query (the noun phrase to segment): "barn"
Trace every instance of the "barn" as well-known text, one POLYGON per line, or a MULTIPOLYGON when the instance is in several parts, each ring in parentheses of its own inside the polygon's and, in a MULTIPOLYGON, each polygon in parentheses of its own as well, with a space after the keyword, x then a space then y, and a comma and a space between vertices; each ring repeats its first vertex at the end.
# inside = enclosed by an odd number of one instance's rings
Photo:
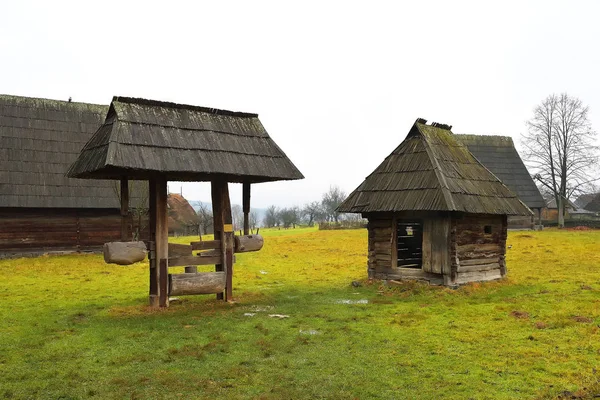
POLYGON ((506 262, 507 216, 512 215, 532 215, 531 210, 505 185, 476 159, 451 131, 451 126, 437 123, 429 125, 422 119, 417 119, 405 139, 348 197, 338 208, 340 212, 359 213, 368 220, 368 277, 379 279, 417 279, 452 286, 469 282, 498 279, 506 275, 506 262))
POLYGON ((40 254, 45 252, 97 250, 107 241, 121 237, 121 225, 119 195, 120 188, 111 181, 92 181, 67 178, 65 174, 70 164, 75 161, 81 149, 103 122, 109 106, 73 102, 5 95, 0 95, 0 258, 5 257, 40 254))
POLYGON ((536 213, 531 216, 508 216, 508 229, 532 229, 535 224, 541 225, 541 211, 545 206, 544 200, 515 147, 511 137, 503 136, 459 134, 455 136, 467 146, 468 150, 488 169, 519 197, 522 202, 536 213))

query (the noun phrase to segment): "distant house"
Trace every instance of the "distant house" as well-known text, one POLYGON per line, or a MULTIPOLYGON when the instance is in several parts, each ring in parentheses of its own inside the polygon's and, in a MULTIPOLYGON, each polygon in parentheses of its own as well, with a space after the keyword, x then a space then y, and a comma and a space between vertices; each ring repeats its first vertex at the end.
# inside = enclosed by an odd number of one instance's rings
POLYGON ((418 279, 437 284, 454 285, 468 282, 498 279, 506 274, 507 215, 532 215, 531 210, 504 184, 478 161, 451 131, 448 125, 434 123, 428 126, 425 120, 417 119, 404 141, 358 186, 338 208, 339 212, 359 213, 368 220, 368 276, 377 279, 418 279))
POLYGON ((167 198, 168 216, 168 229, 170 235, 194 235, 198 234, 199 222, 199 218, 194 209, 186 199, 182 195, 174 193, 170 193, 167 198))
POLYGON ((67 178, 65 174, 70 164, 75 161, 80 151, 105 119, 109 107, 101 105, 13 96, 0 94, 0 257, 66 250, 94 250, 107 241, 118 239, 120 234, 119 190, 112 181, 96 181, 67 178))
POLYGON ((457 134, 456 137, 465 144, 471 153, 488 169, 516 194, 522 202, 535 212, 536 216, 510 216, 508 222, 510 228, 532 228, 536 218, 539 222, 542 210, 546 205, 542 196, 517 151, 511 137, 502 136, 457 134))
MULTIPOLYGON (((558 214, 558 207, 555 198, 550 198, 545 201, 546 205, 542 211, 542 220, 547 221, 553 221, 557 220, 558 214)), ((573 202, 569 201, 565 204, 565 217, 569 218, 570 214, 579 209, 573 202)))

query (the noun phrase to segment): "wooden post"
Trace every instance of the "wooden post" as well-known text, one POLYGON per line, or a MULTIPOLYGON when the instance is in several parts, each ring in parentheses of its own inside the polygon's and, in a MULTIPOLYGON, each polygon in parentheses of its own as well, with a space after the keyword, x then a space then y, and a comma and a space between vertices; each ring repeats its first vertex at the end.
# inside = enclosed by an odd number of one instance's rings
POLYGON ((168 225, 167 202, 167 181, 165 177, 158 177, 155 182, 156 191, 155 208, 156 222, 155 231, 156 253, 156 257, 159 261, 158 280, 159 307, 168 307, 169 303, 168 296, 168 225))
POLYGON ((508 219, 507 215, 502 215, 502 228, 500 238, 500 249, 501 253, 499 259, 500 273, 502 277, 506 276, 507 272, 505 254, 506 256, 507 229, 508 225, 507 221, 508 219))
POLYGON ((249 223, 250 203, 251 191, 251 187, 249 182, 243 182, 243 202, 244 224, 244 235, 249 235, 249 223))
POLYGON ((158 290, 158 269, 156 253, 156 180, 153 179, 148 182, 149 191, 149 195, 148 199, 149 203, 149 239, 150 245, 148 246, 149 254, 149 305, 152 307, 159 307, 158 290))
POLYGON ((130 240, 129 236, 128 227, 129 201, 129 193, 128 180, 126 176, 120 180, 120 204, 121 226, 121 241, 126 241, 130 240))
POLYGON ((232 300, 233 255, 234 239, 233 241, 234 234, 233 230, 231 208, 228 189, 228 183, 223 180, 216 180, 211 182, 211 192, 213 211, 215 240, 221 240, 221 256, 223 264, 216 264, 216 271, 225 271, 226 275, 225 297, 222 293, 217 294, 217 299, 225 299, 227 302, 232 300))

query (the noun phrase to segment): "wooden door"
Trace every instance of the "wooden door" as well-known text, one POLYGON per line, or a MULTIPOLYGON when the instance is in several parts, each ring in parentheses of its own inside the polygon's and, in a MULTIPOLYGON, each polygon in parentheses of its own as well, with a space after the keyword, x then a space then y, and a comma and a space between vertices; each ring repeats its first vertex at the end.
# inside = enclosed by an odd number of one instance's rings
POLYGON ((420 269, 422 266, 422 256, 423 226, 421 220, 401 220, 397 222, 396 236, 397 234, 397 266, 401 268, 413 268, 420 269))

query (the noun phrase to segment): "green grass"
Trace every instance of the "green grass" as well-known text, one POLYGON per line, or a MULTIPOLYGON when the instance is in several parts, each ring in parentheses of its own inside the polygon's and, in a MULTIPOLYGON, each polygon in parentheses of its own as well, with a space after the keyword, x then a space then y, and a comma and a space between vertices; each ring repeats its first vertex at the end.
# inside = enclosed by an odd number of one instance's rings
MULTIPOLYGON (((81 399, 163 399, 216 398, 231 399, 372 398, 471 399, 553 398, 557 396, 591 398, 600 392, 600 269, 600 231, 510 232, 508 256, 509 278, 501 282, 467 285, 456 290, 413 283, 394 286, 366 282, 366 231, 318 231, 308 228, 292 230, 264 230, 265 247, 257 253, 237 254, 234 282, 235 305, 216 301, 213 296, 186 296, 166 310, 154 310, 147 307, 148 272, 146 262, 127 267, 106 265, 99 255, 58 256, 0 261, 0 319, 0 398, 81 399), (360 279, 364 286, 356 288, 349 283, 360 279), (289 318, 271 318, 268 314, 283 314, 289 318)), ((186 243, 195 238, 175 238, 175 242, 186 243)))

